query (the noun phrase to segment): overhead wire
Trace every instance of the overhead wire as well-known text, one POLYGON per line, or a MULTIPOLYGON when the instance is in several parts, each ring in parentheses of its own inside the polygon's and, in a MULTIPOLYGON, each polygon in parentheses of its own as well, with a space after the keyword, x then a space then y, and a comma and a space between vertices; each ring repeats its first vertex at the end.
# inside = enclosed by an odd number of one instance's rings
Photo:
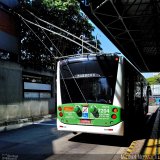
POLYGON ((60 74, 62 78, 64 84, 68 95, 71 102, 72 103, 73 103, 72 99, 67 86, 62 73, 60 69, 60 74))
MULTIPOLYGON (((57 29, 64 32, 65 33, 66 33, 71 36, 72 36, 77 39, 81 41, 82 41, 82 39, 67 31, 55 25, 44 20, 40 18, 30 11, 26 9, 26 11, 39 20, 57 29)), ((95 51, 103 52, 101 50, 87 42, 88 41, 83 41, 83 43, 88 45, 93 48, 97 50, 95 51)))
MULTIPOLYGON (((47 46, 40 38, 33 30, 26 22, 22 17, 22 20, 24 23, 33 33, 40 41, 45 47, 53 56, 56 60, 55 56, 52 52, 47 46)), ((71 70, 66 61, 65 60, 66 65, 74 80, 82 96, 85 101, 86 104, 87 102, 87 101, 85 97, 78 84, 74 77, 74 76, 71 70)), ((55 46, 61 56, 63 55, 61 53, 55 45, 52 46, 55 46)), ((71 101, 72 103, 72 100, 70 94, 69 95, 71 101)), ((68 93, 69 93, 68 90, 68 88, 66 88, 68 93)), ((42 30, 44 29, 40 27, 42 30)), ((50 39, 48 36, 47 37, 50 39)), ((50 41, 51 43, 51 40, 50 41)), ((53 45, 53 42, 52 43, 53 45)), ((66 87, 66 84, 65 85, 66 87)))
POLYGON ((54 56, 52 52, 47 46, 39 37, 33 30, 26 22, 23 18, 22 20, 23 22, 33 33, 41 42, 50 53, 54 56))
POLYGON ((77 42, 72 39, 65 36, 59 33, 46 28, 40 25, 36 24, 29 20, 25 18, 19 14, 17 13, 19 17, 22 17, 20 18, 27 22, 38 27, 43 29, 47 31, 62 37, 80 46, 84 48, 90 52, 92 53, 93 51, 89 49, 81 44, 77 42))
MULTIPOLYGON (((69 66, 66 61, 64 61, 68 69, 71 74, 71 75, 75 82, 82 96, 86 103, 87 103, 87 101, 84 95, 77 82, 69 66)), ((42 31, 48 39, 58 52, 60 55, 60 56, 64 56, 62 54, 56 46, 51 40, 48 36, 44 30, 44 29, 41 28, 42 31)), ((61 70, 60 69, 60 73, 63 79, 64 80, 61 70)), ((69 95, 71 102, 72 100, 70 94, 69 95)), ((69 93, 69 92, 68 88, 66 88, 68 93, 69 93)), ((66 86, 67 86, 65 82, 64 81, 65 85, 66 86)), ((36 22, 38 23, 37 20, 36 22)), ((55 56, 54 57, 55 59, 55 56)))
MULTIPOLYGON (((60 74, 62 78, 64 84, 68 95, 71 102, 72 103, 73 102, 71 97, 67 86, 63 77, 63 75, 60 69, 60 74)), ((42 28, 41 29, 42 31, 51 43, 53 47, 57 50, 60 55, 61 53, 57 47, 56 46, 51 40, 42 28)), ((52 52, 51 52, 55 60, 56 60, 55 55, 54 56, 52 52)), ((37 20, 36 21, 38 24, 37 20)), ((47 48, 49 49, 48 46, 47 48)), ((32 31, 33 31, 33 30, 32 29, 32 31)))

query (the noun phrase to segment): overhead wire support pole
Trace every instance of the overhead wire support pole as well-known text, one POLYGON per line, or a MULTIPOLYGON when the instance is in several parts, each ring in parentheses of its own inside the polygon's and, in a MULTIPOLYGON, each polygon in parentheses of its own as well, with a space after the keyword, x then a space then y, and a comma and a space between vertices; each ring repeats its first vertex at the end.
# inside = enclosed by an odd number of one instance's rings
POLYGON ((84 35, 79 36, 82 37, 82 49, 81 47, 82 51, 82 56, 84 53, 83 48, 84 44, 83 46, 84 39, 83 41, 84 35))

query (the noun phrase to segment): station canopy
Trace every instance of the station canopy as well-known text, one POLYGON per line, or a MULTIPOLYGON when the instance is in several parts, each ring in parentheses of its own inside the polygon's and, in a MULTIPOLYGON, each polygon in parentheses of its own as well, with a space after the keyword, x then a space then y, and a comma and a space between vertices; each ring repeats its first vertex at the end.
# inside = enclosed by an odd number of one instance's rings
POLYGON ((81 8, 84 12, 95 24, 115 45, 122 53, 124 55, 142 72, 160 72, 160 0, 80 0, 81 8))

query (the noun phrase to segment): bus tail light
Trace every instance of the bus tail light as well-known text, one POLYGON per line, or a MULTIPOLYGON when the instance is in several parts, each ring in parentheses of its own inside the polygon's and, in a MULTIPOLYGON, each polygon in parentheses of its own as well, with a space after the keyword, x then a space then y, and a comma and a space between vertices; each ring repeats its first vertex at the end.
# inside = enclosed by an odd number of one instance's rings
POLYGON ((61 111, 59 114, 60 117, 63 117, 63 113, 61 111))
POLYGON ((118 111, 118 109, 117 108, 113 108, 112 112, 113 111, 115 113, 119 112, 118 111))
POLYGON ((58 107, 58 111, 62 111, 62 107, 58 107))
POLYGON ((115 61, 118 61, 120 59, 117 57, 115 57, 115 61))
POLYGON ((117 117, 116 114, 112 114, 111 118, 114 119, 118 118, 117 117))

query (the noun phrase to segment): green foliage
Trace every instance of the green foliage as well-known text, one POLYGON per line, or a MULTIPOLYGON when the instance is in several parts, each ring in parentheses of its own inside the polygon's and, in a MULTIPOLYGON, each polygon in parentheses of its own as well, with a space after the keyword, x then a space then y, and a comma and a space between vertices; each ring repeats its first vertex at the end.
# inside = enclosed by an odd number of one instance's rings
POLYGON ((74 6, 78 3, 76 0, 43 0, 42 3, 48 8, 55 8, 59 10, 67 10, 69 7, 74 6))
POLYGON ((149 77, 151 78, 147 78, 147 80, 150 85, 155 84, 156 84, 156 79, 153 77, 149 77))
POLYGON ((151 85, 156 84, 160 84, 160 74, 157 75, 153 77, 147 78, 148 83, 151 85))
MULTIPOLYGON (((36 19, 25 10, 27 9, 33 12, 37 16, 63 29, 73 34, 78 37, 82 35, 87 38, 87 40, 93 41, 92 43, 95 47, 95 43, 93 40, 96 38, 92 34, 94 27, 89 23, 88 19, 80 10, 78 3, 74 3, 75 0, 56 0, 36 0, 32 2, 32 6, 24 4, 23 8, 18 11, 24 17, 30 20, 35 23, 37 23, 36 19)), ((26 25, 23 22, 21 25, 21 55, 20 60, 23 65, 32 67, 41 68, 53 68, 54 62, 55 64, 54 56, 57 57, 62 56, 58 53, 60 52, 63 56, 81 53, 82 47, 77 45, 72 42, 61 37, 46 31, 47 36, 44 33, 42 29, 30 24, 29 25, 47 46, 48 48, 52 48, 52 54, 46 49, 40 41, 26 25), (49 40, 47 35, 56 47, 56 49, 49 40), (56 50, 57 47, 59 51, 56 50)), ((68 37, 68 34, 62 32, 40 21, 38 21, 39 24, 49 29, 64 35, 64 36, 68 37)), ((81 41, 70 37, 73 40, 81 44, 81 41)), ((97 44, 99 49, 101 49, 99 40, 97 44)))

